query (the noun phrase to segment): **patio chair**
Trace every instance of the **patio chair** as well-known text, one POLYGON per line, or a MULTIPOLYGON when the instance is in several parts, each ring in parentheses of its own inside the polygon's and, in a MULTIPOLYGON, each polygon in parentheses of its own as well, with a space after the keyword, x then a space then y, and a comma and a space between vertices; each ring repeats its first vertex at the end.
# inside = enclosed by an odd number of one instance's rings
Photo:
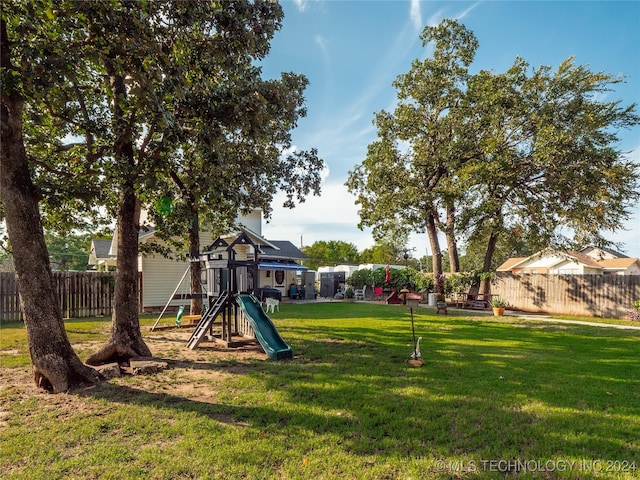
POLYGON ((354 296, 355 300, 365 300, 366 285, 361 289, 355 289, 354 292, 354 296))

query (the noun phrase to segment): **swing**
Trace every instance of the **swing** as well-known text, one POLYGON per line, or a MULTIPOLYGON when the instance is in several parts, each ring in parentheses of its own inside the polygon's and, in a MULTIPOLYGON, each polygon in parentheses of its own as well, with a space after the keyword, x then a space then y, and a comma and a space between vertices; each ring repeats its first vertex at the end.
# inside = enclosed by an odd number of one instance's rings
MULTIPOLYGON (((197 297, 206 299, 207 295, 204 293, 197 294, 187 293, 190 289, 190 284, 184 281, 190 271, 190 264, 185 271, 172 294, 165 305, 155 323, 151 328, 151 332, 157 328, 159 323, 172 301, 192 299, 197 297), (182 288, 182 294, 177 292, 182 288)), ((200 318, 199 316, 184 315, 185 305, 179 305, 177 315, 176 313, 175 325, 179 327, 181 326, 182 320, 187 320, 190 322, 200 318)), ((200 282, 201 289, 204 290, 204 286, 200 282)), ((206 305, 203 306, 206 312, 206 305)))
POLYGON ((178 327, 181 326, 181 319, 185 309, 185 307, 184 305, 180 305, 177 313, 175 322, 178 327))

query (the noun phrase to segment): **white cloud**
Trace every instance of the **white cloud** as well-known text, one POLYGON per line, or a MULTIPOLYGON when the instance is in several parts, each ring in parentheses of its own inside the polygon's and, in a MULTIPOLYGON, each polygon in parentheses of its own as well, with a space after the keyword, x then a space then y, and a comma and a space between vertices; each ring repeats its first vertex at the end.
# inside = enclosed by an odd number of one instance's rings
POLYGON ((299 11, 302 12, 306 11, 308 7, 308 1, 306 0, 293 0, 293 2, 296 6, 299 11))
POLYGON ((356 227, 359 222, 358 208, 355 204, 355 197, 348 192, 346 186, 339 182, 327 182, 322 185, 322 197, 311 197, 304 203, 293 209, 286 209, 281 207, 285 195, 278 195, 274 200, 273 205, 274 209, 271 220, 263 225, 263 234, 267 239, 278 240, 288 240, 299 246, 301 244, 310 245, 317 241, 339 240, 355 244, 360 251, 369 247, 374 243, 369 229, 361 231, 356 227))
POLYGON ((457 20, 461 20, 465 18, 469 13, 479 5, 483 2, 477 2, 466 9, 462 12, 456 15, 455 17, 457 20))
POLYGON ((427 24, 430 26, 435 26, 439 24, 446 16, 444 11, 445 10, 441 9, 436 10, 433 14, 428 17, 427 24))
POLYGON ((315 43, 318 45, 322 53, 325 64, 328 66, 330 62, 330 58, 327 40, 321 35, 317 34, 314 38, 315 43))
POLYGON ((421 11, 420 0, 411 0, 410 15, 411 20, 415 27, 418 31, 422 26, 422 18, 421 11))

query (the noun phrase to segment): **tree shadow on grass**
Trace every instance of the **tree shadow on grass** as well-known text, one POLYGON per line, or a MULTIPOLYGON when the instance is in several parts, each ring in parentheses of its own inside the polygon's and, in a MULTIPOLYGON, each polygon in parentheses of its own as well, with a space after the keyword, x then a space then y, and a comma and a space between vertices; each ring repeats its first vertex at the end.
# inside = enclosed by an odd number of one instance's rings
MULTIPOLYGON (((316 348, 309 342, 312 358, 324 358, 324 365, 334 365, 339 373, 341 364, 357 363, 360 367, 351 370, 351 381, 339 382, 344 394, 333 390, 333 398, 348 399, 360 375, 368 371, 379 374, 368 379, 367 390, 375 393, 367 410, 372 414, 379 402, 375 401, 390 391, 414 390, 421 400, 415 407, 416 417, 409 410, 399 413, 405 418, 422 419, 434 414, 446 420, 449 429, 458 430, 457 426, 464 423, 466 433, 475 426, 487 432, 501 432, 500 437, 488 443, 519 451, 518 447, 546 452, 548 447, 579 456, 580 452, 636 458, 640 452, 628 438, 640 436, 640 387, 640 338, 618 332, 602 332, 594 339, 593 329, 578 327, 516 329, 509 325, 463 321, 454 323, 450 329, 434 329, 439 323, 423 318, 417 320, 417 330, 423 334, 422 351, 427 364, 421 369, 384 368, 407 351, 402 341, 408 335, 384 336, 384 342, 371 342, 374 334, 367 328, 329 328, 325 333, 345 340, 339 344, 333 343, 328 351, 320 344, 316 348), (361 348, 362 339, 368 339, 366 348, 361 348), (466 414, 461 418, 457 415, 460 408, 466 414), (358 349, 350 348, 351 343, 358 345, 358 349)), ((316 387, 307 385, 301 392, 291 389, 292 401, 314 402, 323 397, 316 387)), ((464 451, 478 451, 487 434, 479 433, 462 442, 464 451)), ((447 430, 428 423, 424 431, 446 434, 447 430)))
MULTIPOLYGON (((576 328, 569 342, 562 331, 516 329, 494 324, 485 325, 465 321, 442 330, 433 320, 419 318, 418 323, 426 365, 419 369, 408 368, 403 361, 411 351, 406 344, 409 335, 384 334, 371 328, 325 326, 297 329, 295 341, 300 357, 288 362, 250 362, 235 370, 224 363, 172 361, 172 368, 219 370, 245 378, 232 401, 203 401, 170 393, 149 392, 131 386, 110 384, 87 392, 89 396, 115 402, 196 414, 209 421, 277 432, 285 436, 320 437, 335 443, 335 449, 360 456, 375 455, 389 460, 411 457, 450 457, 469 456, 478 459, 612 458, 637 458, 639 451, 630 438, 639 438, 638 421, 623 421, 640 415, 632 390, 638 391, 638 376, 626 369, 639 366, 633 351, 617 358, 625 366, 601 367, 595 340, 576 328), (242 387, 247 380, 256 393, 243 397, 242 387), (593 395, 593 389, 608 391, 617 397, 593 395), (255 398, 263 394, 264 402, 255 398)), ((602 349, 619 355, 630 346, 626 337, 614 335, 603 340, 602 349)))

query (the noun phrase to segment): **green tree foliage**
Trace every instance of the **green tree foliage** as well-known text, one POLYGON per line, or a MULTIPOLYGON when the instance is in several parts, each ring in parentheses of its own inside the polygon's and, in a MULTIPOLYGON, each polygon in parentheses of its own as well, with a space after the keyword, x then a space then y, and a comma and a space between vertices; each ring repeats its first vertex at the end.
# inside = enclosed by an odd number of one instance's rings
MULTIPOLYGON (((548 66, 542 66, 529 73, 529 66, 519 57, 505 74, 481 72, 470 81, 468 97, 470 107, 481 113, 483 120, 482 161, 467 164, 460 172, 460 178, 465 187, 465 200, 458 216, 470 244, 485 238, 486 245, 482 272, 490 272, 494 264, 492 260, 500 238, 523 241, 534 247, 547 246, 579 249, 587 244, 606 245, 602 232, 616 230, 629 217, 630 209, 638 200, 638 166, 615 147, 618 141, 617 130, 637 124, 639 120, 634 111, 635 105, 623 107, 619 101, 604 102, 602 93, 610 90, 621 78, 575 65, 572 59, 565 60, 555 72, 548 66)), ((488 291, 490 285, 486 281, 482 290, 488 291)))
MULTIPOLYGON (((324 165, 314 149, 307 151, 292 151, 290 132, 299 118, 306 115, 303 92, 307 84, 305 76, 284 72, 279 80, 261 80, 261 70, 248 60, 262 57, 260 44, 256 43, 253 49, 247 48, 242 59, 232 66, 221 65, 213 57, 209 62, 202 58, 189 70, 192 80, 191 91, 182 102, 177 102, 176 109, 181 120, 177 132, 180 136, 179 149, 170 159, 165 174, 159 177, 158 198, 171 202, 168 211, 164 202, 154 202, 152 212, 157 235, 173 246, 177 253, 195 255, 200 252, 199 233, 202 228, 212 231, 215 236, 228 232, 232 227, 238 212, 246 213, 257 207, 268 217, 274 195, 280 190, 286 193, 285 207, 292 208, 311 193, 320 194, 320 173, 324 165), (203 99, 210 99, 208 107, 204 109, 190 102, 201 103, 203 99), (210 78, 230 78, 228 82, 212 82, 210 78)), ((200 265, 194 262, 191 273, 192 290, 199 289, 200 265)), ((192 300, 191 314, 201 313, 201 300, 192 300)), ((272 16, 280 12, 274 9, 272 16)))
POLYGON ((375 284, 374 275, 374 270, 363 269, 353 272, 346 280, 347 284, 357 288, 361 288, 364 286, 370 287, 375 284))
MULTIPOLYGON (((281 186, 294 202, 315 189, 314 178, 307 173, 320 164, 314 151, 293 154, 275 160, 273 153, 260 164, 269 139, 279 148, 287 144, 281 141, 302 111, 299 97, 305 78, 286 74, 277 82, 258 82, 256 63, 268 52, 270 39, 281 24, 282 9, 276 2, 237 0, 228 1, 162 0, 151 2, 62 2, 6 0, 2 9, 13 68, 3 68, 3 86, 11 86, 24 100, 24 135, 32 177, 37 185, 41 211, 54 223, 61 218, 85 218, 103 206, 116 220, 116 242, 118 261, 111 337, 104 348, 86 360, 94 364, 150 353, 139 332, 137 283, 138 239, 141 207, 154 203, 174 172, 182 177, 207 179, 198 162, 193 172, 180 156, 198 153, 219 164, 212 174, 219 185, 225 182, 232 194, 231 205, 242 204, 241 194, 255 195, 257 204, 265 204, 270 193, 281 186), (287 169, 289 184, 283 185, 277 175, 287 169), (246 173, 252 179, 243 185, 236 181, 246 173), (230 118, 232 123, 219 127, 220 119, 230 118), (282 103, 271 101, 283 95, 282 103), (285 121, 285 128, 274 124, 285 121), (274 113, 280 116, 272 124, 274 113), (244 155, 253 148, 254 155, 244 155)), ((219 210, 229 216, 226 202, 219 210)))
MULTIPOLYGON (((452 271, 458 269, 456 240, 459 236, 469 244, 468 253, 483 248, 482 277, 487 279, 495 265, 493 258, 497 249, 522 250, 518 245, 536 246, 573 247, 589 244, 606 245, 603 232, 616 230, 630 216, 630 209, 639 199, 639 166, 617 148, 619 130, 639 124, 634 105, 625 106, 619 101, 603 101, 604 95, 624 78, 601 72, 593 72, 567 58, 555 71, 547 65, 533 70, 519 57, 504 74, 482 71, 475 75, 467 73, 478 44, 472 33, 455 21, 444 20, 439 26, 424 28, 423 42, 434 41, 434 53, 423 61, 415 61, 409 73, 400 76, 394 84, 398 90, 398 105, 393 114, 382 112, 375 116, 379 139, 370 145, 366 159, 351 172, 347 184, 361 206, 361 225, 373 226, 376 233, 401 220, 408 231, 427 231, 433 252, 433 268, 436 278, 441 278, 442 264, 436 233, 438 229, 446 234, 452 271)), ((482 291, 488 291, 489 283, 485 280, 482 291)), ((440 293, 443 286, 439 281, 436 289, 440 293)))
POLYGON ((377 240, 375 245, 362 251, 360 255, 360 263, 383 264, 399 264, 404 262, 403 256, 408 240, 408 236, 407 231, 403 232, 396 228, 391 231, 385 232, 383 236, 377 240))
POLYGON ((33 182, 25 140, 24 114, 29 109, 26 100, 29 92, 35 89, 39 95, 46 91, 48 75, 34 59, 52 60, 57 55, 50 53, 48 43, 41 38, 25 40, 15 32, 24 33, 30 30, 46 30, 53 35, 61 33, 59 29, 47 24, 42 2, 8 5, 6 1, 2 6, 2 15, 0 19, 0 59, 2 88, 0 107, 0 197, 6 222, 7 235, 12 249, 16 278, 19 289, 35 383, 39 387, 54 392, 63 392, 75 386, 98 381, 99 373, 83 364, 73 350, 68 339, 54 288, 39 206, 40 195, 33 182), (32 10, 41 14, 25 19, 32 10))
MULTIPOLYGON (((450 189, 446 181, 460 165, 474 157, 476 151, 463 145, 469 137, 452 133, 463 129, 460 111, 465 86, 468 75, 467 68, 474 58, 477 42, 472 33, 455 21, 446 20, 436 27, 426 27, 421 37, 424 46, 433 41, 434 54, 422 60, 415 60, 409 72, 398 77, 394 84, 398 92, 398 104, 393 114, 383 111, 374 116, 379 139, 370 145, 365 160, 350 173, 347 183, 349 190, 357 195, 357 201, 360 205, 361 226, 371 226, 377 236, 398 225, 406 231, 427 231, 432 249, 434 274, 438 278, 442 278, 442 260, 437 235, 439 221, 439 207, 445 208, 452 203, 450 189)), ((439 293, 443 288, 443 283, 438 284, 439 293)))
POLYGON ((357 248, 354 244, 342 241, 328 240, 330 241, 317 241, 309 246, 302 247, 302 252, 309 257, 309 260, 305 260, 305 264, 309 269, 314 270, 321 266, 330 266, 343 264, 356 265, 360 263, 360 257, 357 248))
POLYGON ((64 271, 87 271, 91 236, 90 234, 80 235, 68 234, 70 235, 60 236, 46 231, 45 236, 45 240, 51 264, 53 270, 64 271))
POLYGON ((370 288, 379 287, 383 287, 387 289, 395 289, 398 291, 403 288, 407 287, 414 291, 425 290, 432 291, 434 287, 433 275, 429 273, 421 272, 411 267, 399 269, 392 268, 389 272, 390 281, 387 283, 386 274, 386 267, 381 267, 373 270, 364 269, 355 271, 347 280, 347 284, 357 288, 361 288, 366 285, 370 288))

